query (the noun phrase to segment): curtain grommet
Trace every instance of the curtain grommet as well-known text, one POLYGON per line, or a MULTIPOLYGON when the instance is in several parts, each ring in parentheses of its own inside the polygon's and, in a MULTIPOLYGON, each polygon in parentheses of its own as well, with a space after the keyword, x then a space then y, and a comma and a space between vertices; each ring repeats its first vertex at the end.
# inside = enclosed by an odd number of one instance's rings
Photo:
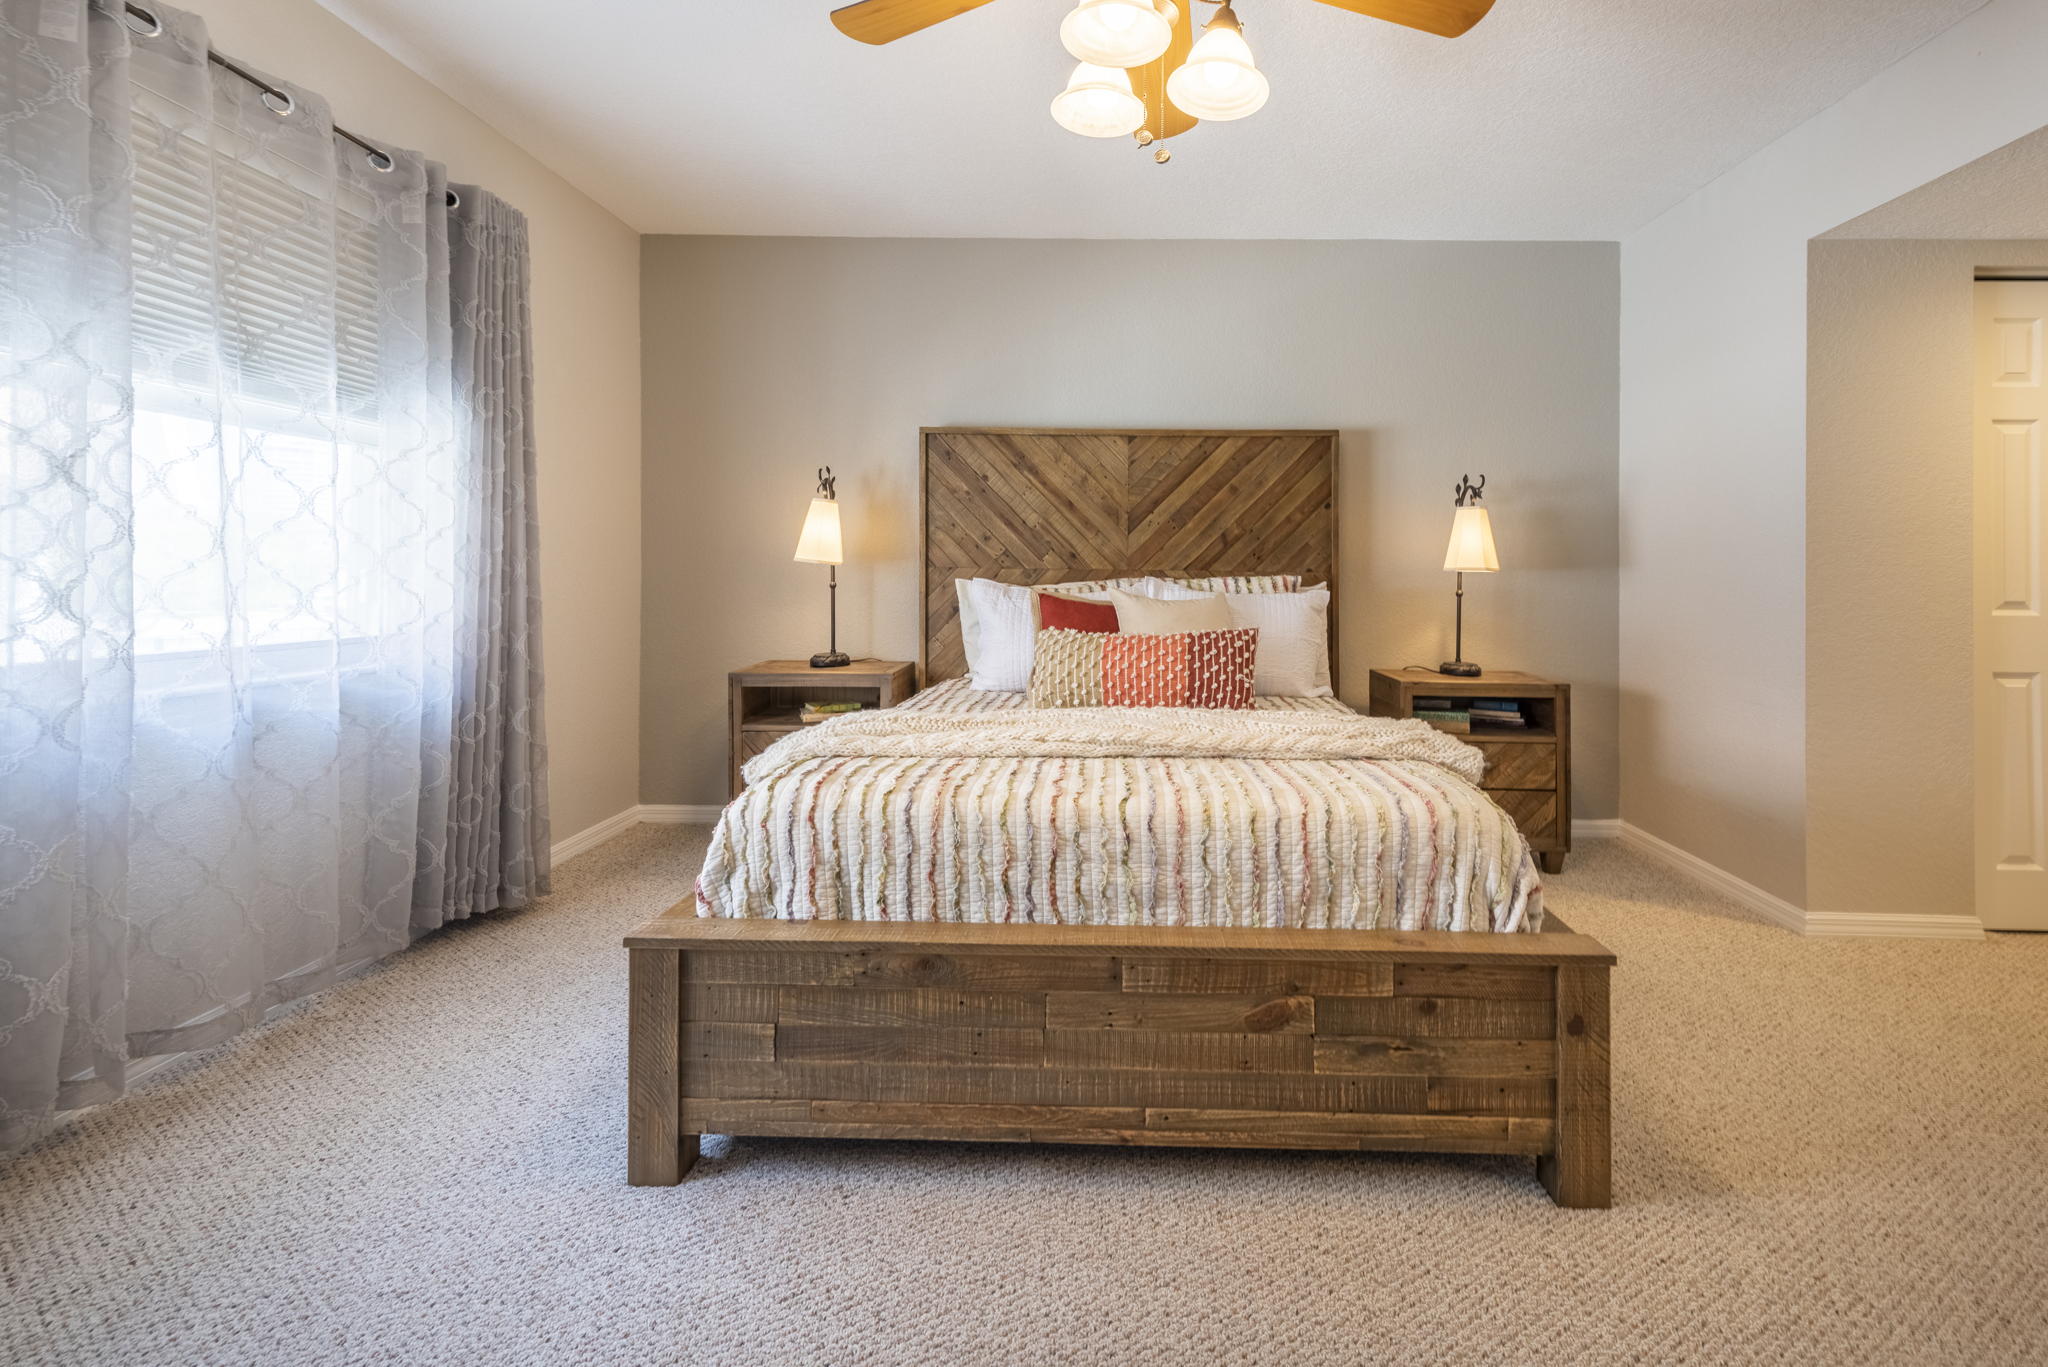
POLYGON ((462 203, 460 195, 455 191, 451 189, 445 192, 447 209, 452 210, 458 209, 462 203))
POLYGON ((163 33, 164 27, 160 17, 155 13, 142 7, 130 4, 125 6, 123 20, 127 27, 137 36, 148 38, 159 36, 163 33))
POLYGON ((379 151, 373 151, 365 155, 365 160, 372 169, 381 173, 389 173, 395 169, 395 160, 386 153, 379 151))
POLYGON ((264 106, 281 117, 289 116, 295 110, 295 100, 289 92, 272 89, 264 89, 259 97, 264 106))

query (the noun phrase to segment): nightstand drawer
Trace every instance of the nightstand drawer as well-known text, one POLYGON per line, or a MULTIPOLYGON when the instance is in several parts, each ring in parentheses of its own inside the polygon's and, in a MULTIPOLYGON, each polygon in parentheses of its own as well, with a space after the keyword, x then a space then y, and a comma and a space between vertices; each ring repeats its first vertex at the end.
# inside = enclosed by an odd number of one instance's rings
POLYGON ((1557 755, 1555 742, 1520 740, 1491 740, 1468 738, 1485 756, 1487 764, 1481 786, 1490 789, 1531 790, 1553 790, 1557 785, 1557 755))
POLYGON ((769 746, 792 733, 795 728, 778 730, 756 729, 748 728, 740 733, 739 750, 740 760, 742 764, 766 750, 769 746))
POLYGON ((1487 795, 1507 812, 1525 838, 1533 845, 1549 844, 1556 841, 1558 804, 1555 792, 1536 790, 1496 790, 1488 788, 1487 795))

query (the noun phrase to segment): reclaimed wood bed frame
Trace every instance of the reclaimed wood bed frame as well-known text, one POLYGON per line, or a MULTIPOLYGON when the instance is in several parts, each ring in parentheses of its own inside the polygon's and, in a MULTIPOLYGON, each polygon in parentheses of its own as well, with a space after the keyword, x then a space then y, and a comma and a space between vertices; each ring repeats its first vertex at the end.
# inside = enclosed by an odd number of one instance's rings
MULTIPOLYGON (((1609 1205, 1609 950, 1550 916, 1542 934, 699 919, 690 900, 630 934, 628 1180, 635 1185, 676 1184, 695 1160, 700 1134, 1483 1153, 1531 1156, 1552 1199, 1566 1207, 1609 1205)), ((952 579, 977 575, 1022 583, 1158 574, 1306 573, 1335 585, 1335 434, 1327 432, 1126 432, 940 428, 923 432, 926 683, 964 670, 952 579)))

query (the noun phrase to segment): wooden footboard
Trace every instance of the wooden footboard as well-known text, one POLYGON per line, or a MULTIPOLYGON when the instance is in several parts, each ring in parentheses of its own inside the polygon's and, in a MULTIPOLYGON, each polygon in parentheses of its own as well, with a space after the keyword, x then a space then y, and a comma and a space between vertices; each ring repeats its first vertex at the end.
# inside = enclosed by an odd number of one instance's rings
POLYGON ((628 1181, 636 1185, 675 1184, 690 1167, 700 1134, 1497 1153, 1534 1155, 1542 1180, 1560 1206, 1609 1205, 1608 976, 1615 957, 1595 940, 1560 929, 1540 935, 699 920, 684 906, 627 937, 631 966, 628 1181))

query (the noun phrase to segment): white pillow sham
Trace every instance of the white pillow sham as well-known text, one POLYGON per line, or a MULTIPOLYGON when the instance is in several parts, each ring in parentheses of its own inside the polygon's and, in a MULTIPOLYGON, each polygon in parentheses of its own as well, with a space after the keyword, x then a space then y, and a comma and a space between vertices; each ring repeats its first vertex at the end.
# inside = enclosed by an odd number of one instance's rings
MULTIPOLYGON (((1032 594, 1042 590, 1098 602, 1109 602, 1109 587, 1096 580, 1020 587, 988 579, 955 580, 971 689, 979 691, 1023 691, 1028 687, 1036 628, 1032 594)), ((1136 587, 1142 579, 1109 581, 1115 585, 1136 587)))
POLYGON ((1234 627, 1257 627, 1254 691, 1257 696, 1333 697, 1329 666, 1328 613, 1330 593, 1324 585, 1289 594, 1224 594, 1234 627))
MULTIPOLYGON (((1330 595, 1326 585, 1318 585, 1293 593, 1229 593, 1221 595, 1230 609, 1231 626, 1259 628, 1256 662, 1255 695, 1262 696, 1333 697, 1330 677, 1327 614, 1330 595)), ((1147 595, 1176 601, 1206 596, 1168 580, 1152 579, 1144 591, 1147 595)))

